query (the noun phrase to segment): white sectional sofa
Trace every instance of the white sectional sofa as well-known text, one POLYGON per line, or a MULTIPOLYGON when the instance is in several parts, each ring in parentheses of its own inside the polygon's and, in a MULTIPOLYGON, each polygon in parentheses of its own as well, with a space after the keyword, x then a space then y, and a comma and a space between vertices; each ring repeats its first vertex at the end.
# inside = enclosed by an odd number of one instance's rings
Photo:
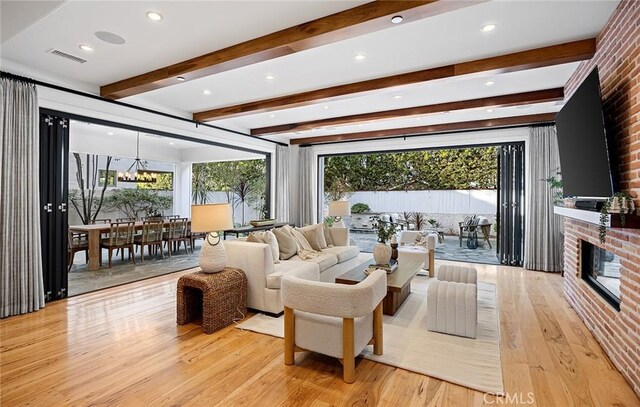
POLYGON ((295 271, 298 277, 306 275, 312 280, 327 282, 334 282, 336 277, 371 259, 371 255, 360 255, 358 246, 349 246, 349 234, 347 228, 329 228, 335 246, 322 249, 323 255, 304 261, 296 255, 287 260, 281 260, 280 263, 274 264, 271 250, 268 244, 248 242, 244 239, 224 241, 227 257, 227 266, 238 268, 244 271, 248 280, 248 291, 247 304, 249 308, 273 314, 280 314, 284 309, 281 298, 281 280, 283 276, 295 271))

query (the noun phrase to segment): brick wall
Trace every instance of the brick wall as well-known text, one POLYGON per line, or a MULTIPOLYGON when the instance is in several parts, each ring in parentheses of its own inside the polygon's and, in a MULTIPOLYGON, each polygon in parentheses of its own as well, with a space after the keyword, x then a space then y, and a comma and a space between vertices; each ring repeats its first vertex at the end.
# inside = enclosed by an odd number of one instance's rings
MULTIPOLYGON (((640 396, 640 229, 615 229, 609 230, 605 244, 599 243, 597 226, 574 220, 565 220, 565 275, 564 290, 566 298, 592 332, 614 364, 632 386, 640 396), (580 278, 580 238, 621 256, 621 308, 619 312, 610 306, 580 278)), ((620 186, 621 190, 631 192, 638 207, 640 202, 640 2, 623 0, 597 39, 597 50, 594 58, 581 64, 579 68, 566 85, 566 94, 570 96, 596 64, 599 68, 605 117, 608 131, 612 132, 617 142, 616 146, 620 186)))

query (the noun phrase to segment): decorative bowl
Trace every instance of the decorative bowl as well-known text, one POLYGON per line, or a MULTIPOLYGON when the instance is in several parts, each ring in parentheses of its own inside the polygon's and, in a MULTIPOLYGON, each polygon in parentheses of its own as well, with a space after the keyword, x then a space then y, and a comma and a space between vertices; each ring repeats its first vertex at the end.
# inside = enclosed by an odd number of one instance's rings
POLYGON ((253 227, 268 226, 275 224, 275 219, 262 219, 260 220, 252 220, 249 222, 253 227))

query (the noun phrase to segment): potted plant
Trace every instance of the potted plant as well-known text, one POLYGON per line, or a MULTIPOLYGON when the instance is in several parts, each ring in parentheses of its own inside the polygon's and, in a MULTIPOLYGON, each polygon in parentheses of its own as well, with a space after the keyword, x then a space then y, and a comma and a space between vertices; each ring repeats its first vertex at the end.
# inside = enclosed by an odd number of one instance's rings
POLYGON ((373 249, 373 255, 377 265, 388 265, 392 255, 392 246, 385 244, 395 238, 396 232, 396 225, 393 223, 381 221, 378 217, 376 219, 375 227, 377 228, 378 238, 378 242, 373 249))
POLYGON ((621 223, 624 227, 626 220, 626 214, 630 214, 635 211, 635 207, 633 199, 627 192, 618 192, 606 200, 601 209, 599 229, 599 239, 601 243, 605 243, 607 230, 606 224, 610 214, 615 213, 619 214, 621 223))
POLYGON ((351 208, 351 213, 353 213, 358 214, 371 212, 370 206, 364 203, 355 203, 351 208))

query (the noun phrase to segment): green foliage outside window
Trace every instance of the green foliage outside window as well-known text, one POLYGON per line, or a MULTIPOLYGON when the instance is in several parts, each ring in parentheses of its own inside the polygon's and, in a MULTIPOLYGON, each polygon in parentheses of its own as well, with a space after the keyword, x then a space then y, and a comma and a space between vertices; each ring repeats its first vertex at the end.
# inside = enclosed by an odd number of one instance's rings
POLYGON ((159 215, 165 210, 171 208, 173 203, 173 197, 162 195, 154 191, 142 189, 125 188, 127 189, 116 189, 104 198, 104 206, 109 210, 119 210, 128 217, 138 219, 142 219, 143 217, 159 215))
POLYGON ((155 183, 137 183, 137 188, 147 190, 154 190, 173 191, 173 173, 159 173, 157 179, 155 183))
POLYGON ((343 196, 347 191, 391 191, 438 190, 497 189, 497 173, 498 147, 481 147, 477 148, 447 149, 393 153, 381 153, 325 157, 324 182, 325 193, 343 196))
POLYGON ((218 191, 226 193, 228 203, 232 203, 234 210, 239 207, 242 211, 242 224, 245 224, 244 203, 260 214, 264 218, 268 218, 266 196, 266 160, 245 160, 243 161, 211 162, 207 163, 193 163, 192 168, 192 203, 197 204, 204 204, 209 202, 209 193, 218 191))

